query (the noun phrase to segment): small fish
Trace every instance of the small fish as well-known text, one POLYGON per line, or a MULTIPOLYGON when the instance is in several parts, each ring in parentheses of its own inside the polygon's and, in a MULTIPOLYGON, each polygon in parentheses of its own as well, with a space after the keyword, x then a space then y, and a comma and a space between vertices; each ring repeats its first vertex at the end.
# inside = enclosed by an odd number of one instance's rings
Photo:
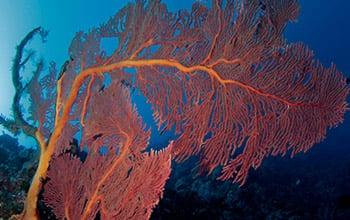
POLYGON ((105 87, 104 83, 99 90, 100 93, 104 92, 105 87))
POLYGON ((167 127, 164 127, 159 133, 159 135, 163 135, 163 134, 167 129, 167 127))
POLYGON ((123 79, 119 82, 121 82, 121 84, 125 86, 130 88, 131 87, 132 87, 131 83, 128 81, 124 79, 123 79))
POLYGON ((65 61, 61 68, 60 75, 59 73, 58 80, 62 79, 61 78, 67 70, 68 65, 73 61, 74 61, 74 59, 71 55, 70 58, 70 59, 65 61))
POLYGON ((70 153, 74 155, 79 155, 80 150, 79 148, 79 144, 77 139, 73 138, 69 143, 70 147, 68 151, 70 153))
POLYGON ((103 136, 103 134, 101 133, 94 135, 93 138, 94 141, 103 136))
POLYGON ((120 81, 121 85, 126 86, 124 87, 129 88, 133 93, 135 90, 135 88, 132 84, 132 83, 124 79, 123 79, 120 81))

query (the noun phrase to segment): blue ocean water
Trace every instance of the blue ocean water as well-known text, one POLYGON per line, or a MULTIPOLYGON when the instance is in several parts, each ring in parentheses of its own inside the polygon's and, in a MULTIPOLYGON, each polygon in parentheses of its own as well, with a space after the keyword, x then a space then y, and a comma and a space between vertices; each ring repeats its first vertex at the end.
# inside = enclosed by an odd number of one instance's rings
MULTIPOLYGON (((346 203, 350 193, 350 186, 348 181, 350 177, 350 139, 350 113, 348 112, 345 117, 344 123, 328 132, 326 139, 305 155, 298 155, 295 159, 281 158, 273 158, 265 163, 258 171, 253 171, 248 183, 241 191, 254 194, 259 194, 258 190, 264 191, 261 195, 269 194, 274 195, 266 185, 283 190, 284 187, 290 187, 285 192, 284 197, 275 198, 282 210, 294 210, 290 206, 298 207, 295 203, 298 198, 300 204, 313 201, 313 199, 326 200, 321 194, 334 196, 328 200, 335 203, 345 201, 345 209, 349 208, 346 203), (294 193, 302 198, 287 197, 294 193), (272 183, 271 178, 277 186, 272 183)), ((69 0, 56 1, 34 0, 30 2, 19 0, 12 1, 4 0, 1 15, 8 15, 1 19, 7 20, 0 28, 2 36, 6 36, 6 43, 11 49, 7 50, 6 54, 1 54, 1 58, 9 62, 1 63, 2 80, 1 91, 7 97, 2 97, 1 113, 9 115, 12 91, 10 78, 7 74, 10 67, 10 63, 16 45, 24 34, 39 24, 50 31, 47 43, 42 45, 38 42, 33 42, 33 48, 38 47, 47 60, 54 60, 61 64, 67 59, 67 48, 76 31, 85 30, 97 25, 106 20, 128 1, 106 0, 102 1, 84 0, 69 1, 69 0)), ((311 48, 324 65, 328 66, 333 62, 348 77, 350 77, 350 64, 349 59, 350 43, 349 39, 350 31, 350 1, 344 0, 331 1, 323 0, 301 0, 301 11, 298 21, 289 25, 286 30, 285 36, 289 42, 303 42, 311 48)), ((152 130, 151 145, 163 147, 174 136, 171 132, 159 134, 154 123, 150 106, 146 103, 144 97, 135 93, 133 99, 143 117, 144 121, 152 130)), ((192 190, 197 186, 182 184, 183 191, 200 193, 198 205, 203 205, 201 199, 218 198, 220 193, 231 192, 226 185, 202 187, 196 190, 192 190), (206 191, 216 189, 218 193, 214 197, 206 191)), ((171 10, 175 10, 191 7, 192 1, 184 0, 165 0, 171 10)), ((260 198, 250 197, 254 202, 245 205, 258 206, 265 197, 260 198)), ((215 209, 218 202, 205 201, 206 209, 215 209)), ((22 138, 21 143, 26 146, 34 144, 26 139, 22 138)), ((309 204, 315 213, 323 208, 317 203, 316 208, 309 204)), ((171 208, 165 201, 162 205, 172 211, 180 206, 171 208)), ((169 184, 178 190, 179 183, 175 181, 169 184)), ((160 208, 155 214, 166 216, 160 208)), ((206 178, 196 184, 208 183, 206 178)), ((166 194, 164 199, 174 198, 166 194)), ((325 213, 325 219, 332 214, 325 213)), ((194 201, 193 196, 186 199, 194 201)), ((181 171, 173 175, 181 175, 181 171)), ((331 207, 327 203, 323 207, 331 207)), ((168 219, 159 217, 154 219, 168 219)), ((236 210, 238 207, 229 207, 236 210)), ((268 204, 274 204, 270 200, 268 204)), ((198 207, 193 209, 198 211, 198 207)), ((235 219, 240 219, 241 215, 235 219)))

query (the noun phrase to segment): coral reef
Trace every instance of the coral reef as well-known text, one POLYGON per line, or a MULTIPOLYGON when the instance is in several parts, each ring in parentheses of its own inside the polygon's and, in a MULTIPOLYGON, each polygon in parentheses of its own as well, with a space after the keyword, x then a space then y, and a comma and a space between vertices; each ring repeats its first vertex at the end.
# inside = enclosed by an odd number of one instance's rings
POLYGON ((26 193, 30 185, 30 181, 34 174, 37 166, 37 160, 38 152, 34 149, 30 148, 26 148, 18 144, 17 139, 5 134, 1 134, 0 137, 0 218, 6 219, 10 218, 13 214, 19 214, 23 210, 26 193))

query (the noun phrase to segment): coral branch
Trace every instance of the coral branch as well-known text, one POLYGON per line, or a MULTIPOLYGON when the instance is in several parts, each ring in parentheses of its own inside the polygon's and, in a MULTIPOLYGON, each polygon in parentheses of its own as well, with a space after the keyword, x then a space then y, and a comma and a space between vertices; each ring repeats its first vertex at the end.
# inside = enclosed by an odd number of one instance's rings
POLYGON ((67 69, 69 64, 72 60, 69 60, 65 61, 61 68, 61 70, 57 80, 57 86, 55 109, 55 125, 57 124, 59 120, 60 114, 62 107, 62 84, 64 79, 64 75, 67 69))
POLYGON ((85 126, 85 125, 84 121, 87 110, 88 105, 91 95, 91 88, 94 82, 94 75, 92 75, 87 88, 87 92, 84 102, 82 111, 81 116, 80 122, 83 127, 85 126))
MULTIPOLYGON (((16 49, 16 53, 15 57, 13 61, 12 70, 12 81, 15 88, 15 93, 12 104, 12 111, 14 119, 12 120, 5 119, 4 117, 1 117, 0 123, 6 128, 10 131, 16 134, 20 131, 22 131, 27 135, 34 137, 36 132, 37 128, 25 121, 22 113, 20 101, 22 96, 25 89, 20 79, 21 79, 20 71, 28 61, 33 55, 33 52, 29 53, 26 58, 22 61, 24 50, 28 43, 33 39, 35 35, 44 33, 41 27, 39 27, 34 29, 25 36, 16 49)), ((41 60, 37 65, 37 69, 35 74, 42 71, 43 64, 41 60)))
POLYGON ((213 10, 215 14, 211 16, 218 18, 217 19, 218 21, 217 26, 218 30, 213 39, 212 40, 211 46, 207 56, 206 57, 202 62, 202 64, 206 64, 212 57, 212 56, 214 49, 217 45, 217 40, 218 40, 223 28, 222 21, 223 17, 220 4, 221 1, 219 0, 215 0, 214 8, 213 10))

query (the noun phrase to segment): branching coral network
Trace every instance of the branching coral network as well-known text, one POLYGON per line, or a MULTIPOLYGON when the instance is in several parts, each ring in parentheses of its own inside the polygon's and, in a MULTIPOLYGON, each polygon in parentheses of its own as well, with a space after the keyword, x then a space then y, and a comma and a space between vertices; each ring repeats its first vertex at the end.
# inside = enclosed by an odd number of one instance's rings
POLYGON ((221 180, 229 180, 241 184, 245 182, 250 168, 258 168, 265 157, 305 152, 325 137, 327 129, 342 122, 347 106, 346 99, 349 92, 345 79, 335 66, 326 69, 313 56, 313 52, 301 43, 288 44, 282 35, 287 23, 297 18, 299 7, 297 0, 226 0, 213 0, 210 8, 196 1, 190 11, 182 10, 175 13, 168 11, 165 4, 158 1, 137 1, 126 6, 107 22, 87 33, 78 32, 72 41, 69 50, 70 58, 59 71, 54 63, 50 64, 48 73, 44 73, 41 60, 31 81, 24 87, 20 80, 20 71, 31 55, 23 58, 23 48, 37 33, 46 33, 39 27, 27 35, 18 47, 13 70, 13 82, 17 90, 14 102, 14 120, 0 118, 0 123, 14 133, 21 131, 36 138, 41 150, 38 168, 28 193, 25 209, 21 217, 25 219, 38 219, 37 205, 39 192, 43 189, 44 203, 51 208, 58 219, 93 219, 99 216, 104 219, 149 219, 153 207, 158 203, 170 171, 171 157, 180 162, 194 155, 199 155, 200 171, 209 173, 218 167, 222 167, 221 180), (138 89, 152 105, 155 118, 160 129, 170 129, 174 127, 179 137, 161 152, 145 152, 150 134, 145 129, 130 100, 129 88, 124 82, 132 82, 132 87, 138 89), (31 96, 32 125, 24 120, 20 105, 20 97, 27 91, 31 96), (108 56, 102 45, 103 39, 114 39, 116 43, 114 52, 108 56), (135 68, 136 74, 127 73, 126 68, 135 68), (105 79, 108 74, 112 82, 108 84, 105 79))

